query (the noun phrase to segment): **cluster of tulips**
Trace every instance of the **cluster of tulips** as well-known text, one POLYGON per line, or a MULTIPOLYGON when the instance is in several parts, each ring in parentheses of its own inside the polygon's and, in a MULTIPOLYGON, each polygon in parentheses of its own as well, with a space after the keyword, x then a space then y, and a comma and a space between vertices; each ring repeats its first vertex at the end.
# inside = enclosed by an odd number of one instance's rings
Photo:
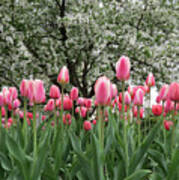
MULTIPOLYGON (((141 160, 145 152, 140 152, 142 148, 147 149, 153 138, 156 130, 161 128, 163 132, 161 138, 164 144, 167 145, 167 131, 170 131, 171 137, 171 143, 170 148, 173 153, 177 146, 176 139, 177 117, 177 112, 179 109, 179 83, 173 82, 169 85, 163 85, 160 90, 156 99, 156 104, 151 106, 150 100, 152 99, 151 88, 155 86, 155 79, 152 73, 149 74, 144 85, 133 86, 125 87, 125 83, 130 77, 130 61, 128 57, 122 56, 116 64, 116 77, 121 83, 121 87, 122 91, 118 93, 118 88, 105 76, 99 77, 94 86, 95 97, 91 98, 79 97, 78 87, 73 87, 69 94, 65 93, 67 85, 70 82, 68 68, 65 65, 60 71, 56 81, 60 84, 61 89, 56 85, 50 86, 49 97, 51 98, 46 101, 46 95, 43 80, 22 80, 20 87, 21 100, 23 100, 23 109, 21 106, 21 102, 18 98, 18 91, 15 87, 3 88, 0 94, 0 127, 1 131, 0 138, 4 137, 7 142, 7 151, 11 154, 7 159, 0 151, 0 159, 6 159, 6 164, 12 159, 12 165, 16 162, 20 152, 30 160, 29 154, 33 153, 30 162, 33 164, 29 175, 24 169, 21 164, 26 162, 25 157, 22 157, 20 164, 22 171, 22 179, 38 179, 44 176, 45 173, 40 170, 36 173, 37 165, 43 169, 45 165, 41 166, 37 163, 39 158, 42 165, 44 156, 48 159, 51 155, 55 159, 50 163, 54 164, 54 171, 50 171, 53 175, 46 179, 58 179, 59 176, 68 179, 66 175, 60 175, 60 169, 63 165, 57 164, 64 162, 57 156, 60 151, 60 146, 67 146, 64 141, 71 144, 71 151, 76 152, 79 159, 83 164, 82 166, 74 160, 80 170, 87 160, 87 159, 78 153, 83 153, 79 143, 74 141, 80 141, 81 136, 86 137, 86 145, 83 147, 85 152, 90 145, 99 147, 100 152, 96 152, 95 159, 98 159, 97 164, 101 168, 91 178, 86 171, 77 176, 72 176, 81 179, 101 179, 119 177, 114 172, 109 175, 110 167, 98 156, 104 156, 106 150, 109 153, 112 143, 106 136, 112 138, 116 137, 115 142, 119 141, 122 148, 122 154, 125 166, 125 174, 121 175, 121 179, 138 177, 140 175, 142 179, 152 172, 141 170, 136 172, 135 166, 130 164, 131 155, 129 150, 132 146, 129 142, 129 134, 135 131, 135 143, 134 147, 139 149, 136 153, 141 153, 141 159, 132 158, 131 162, 141 160), (46 157, 42 152, 40 143, 43 142, 43 146, 50 146, 45 143, 49 137, 49 144, 56 149, 46 155, 46 157), (16 152, 12 150, 16 142, 20 149, 15 148, 16 152), (22 135, 15 135, 18 128, 22 135), (40 134, 46 131, 46 136, 40 134), (18 145, 19 139, 24 139, 18 145), (39 153, 44 155, 40 158, 39 153), (145 135, 147 137, 144 142, 145 135), (34 137, 32 141, 30 137, 34 137), (158 122, 156 120, 158 115, 158 122), (30 150, 26 150, 30 147, 30 150)), ((113 165, 117 165, 115 155, 112 155, 113 161, 113 165)), ((118 150, 114 148, 112 153, 116 155, 118 150)), ((4 168, 5 164, 1 163, 2 169, 4 168)), ((6 172, 3 177, 9 177, 6 172)), ((69 160, 73 161, 70 156, 69 160)), ((172 162, 172 154, 170 160, 172 162)), ((0 145, 3 145, 3 140, 0 145)), ((6 166, 5 170, 9 169, 6 166)))

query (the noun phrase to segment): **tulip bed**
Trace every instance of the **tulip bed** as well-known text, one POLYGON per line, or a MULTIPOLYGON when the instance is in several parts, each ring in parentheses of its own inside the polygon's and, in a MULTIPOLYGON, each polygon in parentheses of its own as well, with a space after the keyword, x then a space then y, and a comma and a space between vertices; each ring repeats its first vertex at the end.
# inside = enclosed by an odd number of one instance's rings
POLYGON ((130 62, 128 58, 123 56, 119 60, 116 65, 116 75, 122 85, 122 92, 118 93, 116 85, 112 84, 109 79, 104 76, 99 78, 96 82, 94 89, 95 93, 95 97, 91 99, 82 97, 78 97, 78 89, 74 87, 69 94, 64 93, 68 90, 66 86, 69 82, 68 68, 63 67, 58 76, 57 80, 61 88, 54 85, 51 86, 49 94, 50 98, 46 103, 46 95, 42 80, 23 80, 20 86, 21 103, 19 99, 17 89, 13 87, 7 88, 3 88, 0 94, 0 104, 1 108, 0 115, 0 179, 15 180, 57 180, 61 179, 72 180, 114 180, 175 180, 179 179, 179 134, 178 125, 179 117, 178 113, 179 105, 179 84, 174 82, 169 85, 164 85, 160 90, 157 97, 156 104, 150 107, 149 103, 151 99, 151 89, 155 84, 154 76, 150 73, 144 85, 131 87, 126 88, 125 83, 130 77, 130 62))

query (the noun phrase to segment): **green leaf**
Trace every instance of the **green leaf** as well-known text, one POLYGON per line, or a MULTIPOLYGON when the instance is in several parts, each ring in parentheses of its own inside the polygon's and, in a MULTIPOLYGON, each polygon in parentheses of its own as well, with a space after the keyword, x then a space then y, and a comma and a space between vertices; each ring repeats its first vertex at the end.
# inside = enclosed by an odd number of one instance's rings
POLYGON ((176 149, 173 155, 172 162, 171 160, 171 165, 169 166, 169 170, 167 178, 167 180, 175 180, 179 179, 179 170, 178 172, 179 168, 179 149, 176 149))
POLYGON ((123 180, 141 180, 145 177, 151 173, 151 171, 149 170, 140 169, 136 171, 132 174, 123 180))
POLYGON ((156 162, 157 162, 160 167, 163 171, 165 175, 167 173, 167 169, 166 160, 163 155, 164 154, 162 154, 159 152, 155 150, 151 149, 150 148, 149 152, 148 152, 152 159, 156 162))
POLYGON ((0 153, 0 162, 3 169, 7 171, 11 171, 12 169, 11 163, 9 159, 8 159, 6 155, 1 152, 0 153))
POLYGON ((129 169, 129 174, 133 173, 137 168, 145 154, 153 141, 156 135, 160 129, 159 127, 161 126, 161 121, 158 121, 158 122, 153 128, 150 132, 148 136, 146 137, 144 141, 141 145, 136 151, 132 157, 130 162, 129 169))

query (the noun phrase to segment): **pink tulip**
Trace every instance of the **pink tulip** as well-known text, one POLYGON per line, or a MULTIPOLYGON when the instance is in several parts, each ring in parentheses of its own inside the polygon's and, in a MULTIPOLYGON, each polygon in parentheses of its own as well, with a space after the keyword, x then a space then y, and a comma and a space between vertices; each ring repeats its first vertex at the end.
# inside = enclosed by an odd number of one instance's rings
POLYGON ((45 121, 46 117, 45 115, 42 115, 42 121, 45 121))
POLYGON ((152 108, 152 113, 156 116, 160 116, 162 114, 163 108, 162 110, 162 105, 156 104, 158 105, 153 105, 152 108))
POLYGON ((2 117, 4 117, 6 113, 5 108, 3 107, 0 108, 1 109, 2 117))
POLYGON ((3 94, 4 93, 0 92, 0 106, 1 108, 4 104, 4 99, 3 94))
POLYGON ((83 126, 85 131, 88 131, 92 129, 92 126, 90 121, 84 121, 83 126))
POLYGON ((85 98, 81 97, 79 97, 77 101, 77 104, 81 106, 85 105, 85 98))
POLYGON ((29 80, 28 85, 28 96, 29 100, 32 104, 35 103, 36 103, 36 104, 45 102, 45 90, 43 84, 44 83, 40 80, 29 80))
POLYGON ((110 90, 111 90, 110 85, 110 81, 107 77, 103 76, 104 77, 101 77, 96 81, 94 89, 95 93, 96 101, 98 105, 108 105, 110 101, 110 93, 111 95, 110 90))
POLYGON ((87 108, 83 106, 81 106, 80 111, 80 113, 81 117, 85 118, 87 114, 87 108))
POLYGON ((170 100, 177 102, 179 102, 179 83, 175 82, 173 82, 172 84, 171 82, 169 89, 169 94, 168 92, 170 100))
POLYGON ((44 111, 53 111, 55 107, 55 103, 54 99, 49 99, 47 103, 44 108, 44 111))
POLYGON ((149 74, 146 80, 146 85, 149 87, 155 86, 155 79, 152 73, 149 73, 149 74))
POLYGON ((166 83, 165 86, 164 84, 160 90, 159 95, 159 96, 162 101, 166 101, 168 97, 169 87, 166 83))
POLYGON ((171 126, 173 126, 173 122, 172 121, 168 121, 166 119, 164 122, 164 128, 169 131, 171 126))
MULTIPOLYGON (((132 110, 133 114, 133 116, 137 118, 137 115, 138 111, 136 106, 133 106, 132 110)), ((140 108, 140 115, 139 115, 141 119, 143 118, 144 114, 144 109, 142 108, 140 108)))
POLYGON ((138 89, 135 95, 133 103, 134 103, 134 105, 142 106, 143 104, 143 100, 144 94, 142 90, 140 89, 138 89))
POLYGON ((117 86, 115 84, 111 84, 111 99, 116 97, 118 93, 117 86))
POLYGON ((80 107, 76 107, 75 109, 75 113, 79 113, 80 111, 80 107))
POLYGON ((62 69, 61 69, 57 79, 57 83, 58 82, 63 85, 70 83, 69 82, 69 72, 66 66, 63 66, 62 69))
POLYGON ((10 87, 9 89, 10 95, 12 100, 15 100, 17 98, 18 94, 17 89, 14 87, 10 87))
POLYGON ((93 125, 96 125, 96 120, 94 120, 92 121, 93 125))
POLYGON ((57 99, 60 97, 60 91, 58 87, 59 86, 53 85, 50 87, 50 95, 49 93, 50 97, 50 98, 57 99))
POLYGON ((173 110, 174 110, 174 102, 173 102, 169 99, 167 99, 165 103, 164 108, 165 113, 167 113, 173 110))
POLYGON ((63 109, 66 110, 71 110, 73 105, 72 100, 68 97, 70 96, 64 96, 63 103, 63 109))
POLYGON ((73 101, 78 99, 78 89, 79 88, 73 87, 70 92, 70 97, 73 101))
POLYGON ((28 96, 28 80, 24 79, 23 79, 20 85, 20 90, 21 96, 26 97, 28 96))
POLYGON ((156 98, 156 102, 159 103, 160 103, 161 99, 159 94, 156 98))
POLYGON ((20 100, 19 99, 15 99, 12 104, 13 109, 17 109, 21 104, 20 100))
POLYGON ((86 108, 89 109, 91 108, 92 104, 92 100, 90 99, 88 99, 86 98, 84 103, 86 108))
POLYGON ((124 95, 124 101, 126 105, 130 105, 131 101, 131 97, 129 93, 126 91, 124 95))
POLYGON ((70 114, 69 113, 64 115, 63 116, 63 123, 66 125, 71 125, 72 119, 70 114))
POLYGON ((122 81, 128 80, 130 76, 130 62, 128 57, 122 56, 118 61, 116 64, 116 75, 117 79, 121 80, 122 81))

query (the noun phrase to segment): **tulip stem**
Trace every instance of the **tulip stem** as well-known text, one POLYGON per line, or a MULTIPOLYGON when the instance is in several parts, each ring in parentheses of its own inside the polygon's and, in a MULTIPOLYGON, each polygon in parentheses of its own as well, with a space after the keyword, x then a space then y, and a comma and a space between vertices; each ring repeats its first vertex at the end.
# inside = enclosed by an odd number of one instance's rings
POLYGON ((164 143, 164 148, 166 144, 166 131, 164 127, 164 101, 162 101, 162 113, 163 123, 163 127, 162 125, 163 129, 163 133, 164 143))
POLYGON ((56 111, 56 98, 54 104, 55 104, 54 111, 54 120, 55 126, 54 129, 55 127, 54 132, 54 144, 55 142, 55 141, 57 133, 57 124, 56 111))
MULTIPOLYGON (((150 88, 149 91, 149 115, 150 113, 151 101, 151 87, 148 88, 150 88)), ((150 132, 151 124, 151 119, 149 117, 149 130, 150 132)))
POLYGON ((61 103, 61 117, 62 123, 61 121, 62 125, 62 127, 61 125, 62 129, 62 135, 63 133, 63 108, 64 94, 64 86, 62 84, 62 90, 61 103))
POLYGON ((25 142, 26 142, 26 138, 27 124, 26 116, 27 104, 27 100, 28 99, 24 98, 24 113, 23 126, 23 134, 25 138, 25 142))
POLYGON ((102 109, 101 113, 102 111, 101 118, 101 139, 102 143, 101 141, 102 147, 103 150, 104 146, 104 108, 102 105, 102 109))
POLYGON ((125 123, 125 108, 124 97, 125 85, 125 81, 122 81, 122 111, 123 125, 124 140, 125 151, 126 161, 126 175, 128 175, 128 150, 127 135, 127 127, 125 123))
POLYGON ((138 146, 140 146, 141 133, 140 132, 140 108, 141 107, 137 106, 137 116, 138 130, 138 146))
POLYGON ((37 152, 37 137, 36 122, 36 104, 34 104, 33 109, 33 138, 34 150, 33 154, 34 152, 34 160, 36 158, 37 152))
MULTIPOLYGON (((174 102, 174 111, 173 111, 172 119, 173 119, 172 138, 171 142, 172 144, 171 144, 171 155, 173 155, 174 154, 174 150, 175 148, 174 147, 175 147, 175 110, 176 110, 176 102, 174 102)), ((171 156, 172 157, 172 156, 171 156)))

